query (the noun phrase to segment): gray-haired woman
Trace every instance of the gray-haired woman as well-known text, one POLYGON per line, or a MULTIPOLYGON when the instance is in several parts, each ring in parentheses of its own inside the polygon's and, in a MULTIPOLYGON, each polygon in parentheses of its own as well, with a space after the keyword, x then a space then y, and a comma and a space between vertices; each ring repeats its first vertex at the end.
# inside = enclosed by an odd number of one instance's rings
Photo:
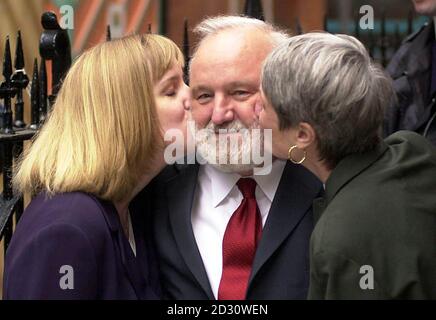
POLYGON ((265 108, 259 114, 261 126, 273 130, 272 152, 275 156, 304 166, 315 174, 325 184, 325 197, 314 202, 315 227, 311 240, 310 258, 311 264, 309 299, 417 299, 436 298, 436 151, 422 136, 409 132, 397 132, 383 141, 381 137, 383 109, 394 96, 391 83, 381 70, 373 64, 363 45, 352 36, 311 33, 294 37, 270 54, 264 65, 262 79, 262 94, 265 108))

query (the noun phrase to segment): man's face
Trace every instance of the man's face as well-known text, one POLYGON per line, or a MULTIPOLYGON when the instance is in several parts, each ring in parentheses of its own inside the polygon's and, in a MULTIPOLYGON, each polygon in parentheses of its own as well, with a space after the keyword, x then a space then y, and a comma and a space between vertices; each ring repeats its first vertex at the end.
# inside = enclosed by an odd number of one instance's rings
POLYGON ((436 16, 436 0, 412 0, 416 11, 418 14, 430 16, 436 16))
MULTIPOLYGON (((250 129, 258 127, 258 116, 255 111, 256 103, 260 101, 259 91, 261 67, 264 60, 273 48, 270 38, 261 32, 250 29, 244 30, 232 30, 224 31, 216 35, 207 37, 197 51, 191 65, 190 83, 192 91, 192 117, 196 124, 197 129, 208 128, 217 134, 219 129, 231 129, 235 132, 227 135, 238 135, 239 129, 250 129)), ((244 149, 248 152, 250 148, 245 145, 244 149)), ((240 171, 241 168, 227 171, 240 171)), ((197 147, 202 150, 197 140, 197 147)))

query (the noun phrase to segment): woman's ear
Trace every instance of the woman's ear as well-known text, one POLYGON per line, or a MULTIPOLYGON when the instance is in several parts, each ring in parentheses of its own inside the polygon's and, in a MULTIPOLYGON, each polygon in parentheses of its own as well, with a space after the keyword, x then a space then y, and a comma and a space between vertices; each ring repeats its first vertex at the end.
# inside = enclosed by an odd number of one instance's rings
POLYGON ((315 131, 311 125, 305 122, 301 122, 296 129, 296 144, 299 149, 303 149, 303 150, 307 149, 310 145, 313 145, 316 139, 316 135, 315 131))

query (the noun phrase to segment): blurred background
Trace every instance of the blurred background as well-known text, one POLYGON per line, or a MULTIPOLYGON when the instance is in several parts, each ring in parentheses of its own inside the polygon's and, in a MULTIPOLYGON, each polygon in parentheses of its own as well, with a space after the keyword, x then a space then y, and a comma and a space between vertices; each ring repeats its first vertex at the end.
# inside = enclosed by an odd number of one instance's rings
MULTIPOLYGON (((9 35, 12 55, 14 56, 17 32, 21 30, 25 66, 24 69, 30 79, 34 58, 41 62, 38 49, 40 36, 43 29, 41 25, 41 14, 46 11, 54 11, 59 19, 72 13, 72 18, 64 21, 69 27, 68 31, 73 59, 87 48, 105 40, 107 36, 107 28, 109 24, 112 39, 133 33, 153 32, 166 35, 182 47, 184 36, 184 21, 187 20, 189 44, 195 43, 190 29, 207 16, 222 14, 243 14, 247 0, 0 0, 0 54, 3 60, 5 49, 5 39, 9 35)), ((357 36, 366 46, 374 58, 385 66, 404 37, 420 28, 428 18, 416 16, 413 12, 411 0, 261 0, 261 4, 265 20, 276 24, 294 34, 316 30, 326 30, 333 33, 345 33, 357 36), (358 27, 358 21, 362 16, 358 10, 364 5, 372 5, 375 21, 373 30, 363 30, 358 27)), ((30 121, 29 94, 24 94, 25 111, 24 115, 25 123, 30 121)), ((3 253, 4 239, 0 244, 0 297, 3 266, 3 253)), ((51 86, 51 64, 47 62, 48 85, 49 94, 51 86)), ((0 83, 4 80, 0 75, 0 83)), ((0 98, 0 106, 4 102, 0 98)))
MULTIPOLYGON (((89 47, 105 39, 106 35, 106 26, 110 25, 113 38, 136 32, 146 32, 150 25, 153 32, 165 34, 182 46, 183 32, 183 21, 187 18, 190 28, 207 16, 221 14, 240 14, 244 13, 245 0, 0 0, 0 53, 3 53, 5 36, 10 35, 12 44, 18 29, 22 31, 24 48, 26 61, 31 61, 37 54, 39 37, 42 30, 40 18, 44 11, 54 11, 60 17, 60 9, 64 6, 70 6, 74 11, 73 29, 68 31, 71 40, 73 57, 89 47)), ((397 33, 403 36, 408 33, 408 21, 412 6, 410 0, 261 0, 265 19, 293 32, 297 32, 297 23, 299 23, 303 32, 322 30, 327 27, 330 32, 353 33, 355 29, 355 20, 358 16, 359 8, 364 5, 370 5, 374 8, 375 22, 374 36, 379 35, 381 31, 381 20, 385 15, 387 36, 397 33)), ((414 17, 413 29, 417 29, 425 22, 425 18, 414 17)))

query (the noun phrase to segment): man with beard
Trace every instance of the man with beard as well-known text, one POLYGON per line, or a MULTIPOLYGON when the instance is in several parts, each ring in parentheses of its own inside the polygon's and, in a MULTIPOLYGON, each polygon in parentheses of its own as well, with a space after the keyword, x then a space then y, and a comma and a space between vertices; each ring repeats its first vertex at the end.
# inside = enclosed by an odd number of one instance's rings
POLYGON ((191 116, 196 128, 206 130, 196 140, 197 152, 208 163, 203 165, 176 165, 168 167, 156 180, 150 194, 151 209, 155 215, 154 230, 164 296, 171 299, 305 299, 307 294, 309 265, 308 256, 309 239, 313 228, 313 221, 311 209, 313 199, 319 196, 322 186, 318 179, 305 169, 288 161, 274 160, 266 172, 271 171, 266 175, 255 175, 258 164, 254 163, 251 154, 252 149, 263 142, 262 136, 256 138, 252 129, 257 129, 260 95, 259 90, 261 66, 267 55, 288 36, 262 21, 244 17, 227 17, 208 18, 194 29, 201 40, 194 53, 190 68, 190 81, 192 92, 192 105, 191 116), (230 162, 230 154, 219 159, 223 152, 229 152, 231 148, 213 143, 221 138, 225 141, 236 140, 239 147, 237 164, 230 162), (244 133, 251 132, 249 139, 244 133), (248 158, 252 161, 241 161, 248 158))
POLYGON ((431 20, 423 26, 419 31, 406 38, 402 45, 390 62, 386 70, 390 74, 394 81, 394 87, 398 97, 398 102, 392 105, 387 109, 384 128, 385 137, 398 130, 408 130, 417 132, 427 138, 436 146, 436 45, 435 30, 436 8, 436 0, 412 0, 417 14, 429 16, 431 20))

